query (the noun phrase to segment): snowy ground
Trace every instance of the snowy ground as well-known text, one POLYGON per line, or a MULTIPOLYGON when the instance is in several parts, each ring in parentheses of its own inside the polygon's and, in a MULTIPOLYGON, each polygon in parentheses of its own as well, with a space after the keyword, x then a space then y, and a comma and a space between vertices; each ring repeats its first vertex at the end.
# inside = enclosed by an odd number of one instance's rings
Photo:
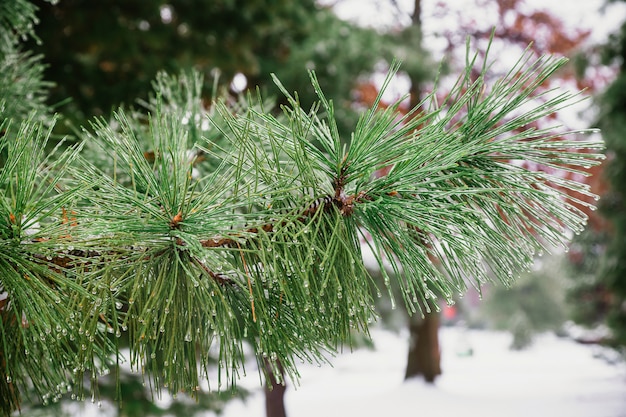
MULTIPOLYGON (((376 329, 372 334, 376 347, 374 351, 363 349, 341 355, 332 360, 333 366, 302 365, 300 385, 296 390, 291 385, 285 396, 288 417, 351 416, 364 417, 434 415, 438 416, 527 417, 561 416, 574 417, 626 417, 626 364, 611 365, 605 360, 597 357, 597 348, 548 335, 540 337, 530 349, 520 352, 514 352, 507 349, 511 339, 509 334, 483 331, 464 331, 457 328, 444 328, 440 331, 443 374, 432 387, 419 380, 403 382, 407 343, 406 336, 376 329), (473 348, 474 356, 460 356, 469 344, 473 348)), ((235 399, 227 406, 223 417, 264 417, 264 400, 258 377, 253 370, 240 384, 255 392, 245 403, 235 399)))

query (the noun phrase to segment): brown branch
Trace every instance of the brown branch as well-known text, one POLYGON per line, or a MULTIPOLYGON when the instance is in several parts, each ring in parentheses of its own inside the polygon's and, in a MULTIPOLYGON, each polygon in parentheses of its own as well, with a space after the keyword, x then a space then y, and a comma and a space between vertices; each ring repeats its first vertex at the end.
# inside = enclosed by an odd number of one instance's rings
MULTIPOLYGON (((242 232, 237 234, 234 234, 230 237, 215 239, 208 239, 200 241, 202 247, 211 248, 225 247, 236 246, 238 245, 236 238, 245 238, 245 236, 242 232)), ((261 228, 264 232, 269 233, 273 231, 274 225, 270 223, 261 226, 261 228)), ((245 230, 245 234, 256 234, 259 232, 259 228, 253 227, 245 230)))
POLYGON ((212 271, 200 260, 195 257, 194 256, 193 260, 196 264, 198 266, 208 275, 215 281, 219 284, 224 286, 229 285, 234 287, 235 283, 233 280, 222 274, 216 273, 212 271))
POLYGON ((249 270, 242 251, 240 245, 237 243, 244 268, 244 270, 246 274, 248 287, 250 296, 251 310, 253 322, 257 322, 256 321, 255 307, 251 281, 250 276, 249 270))
MULTIPOLYGON (((342 216, 352 216, 355 204, 373 199, 363 191, 352 195, 345 195, 344 186, 347 179, 345 173, 348 165, 344 165, 338 178, 333 181, 335 188, 335 193, 315 200, 310 206, 303 210, 297 220, 303 223, 313 217, 320 210, 327 212, 334 208, 338 209, 342 216)), ((92 265, 95 258, 103 257, 108 254, 93 250, 74 249, 68 252, 52 257, 40 254, 34 254, 33 257, 58 273, 81 264, 85 266, 92 265)), ((239 241, 249 239, 251 235, 255 235, 262 231, 266 233, 272 233, 276 227, 274 223, 268 223, 258 227, 250 227, 243 232, 235 233, 226 237, 200 240, 201 246, 205 248, 215 248, 240 247, 239 241)), ((212 271, 198 259, 194 257, 194 262, 212 279, 221 285, 235 285, 234 281, 226 276, 212 271)), ((183 220, 182 213, 178 212, 169 223, 170 229, 179 229, 183 220)), ((68 218, 64 209, 64 223, 70 223, 74 226, 74 218, 68 218)), ((182 239, 178 238, 176 242, 178 246, 187 246, 182 239)), ((392 192, 388 194, 396 196, 397 192, 392 192)), ((244 260, 244 268, 248 268, 244 260)), ((115 255, 114 252, 107 255, 115 255)), ((283 226, 287 223, 283 221, 283 226)))
MULTIPOLYGON (((52 269, 57 273, 61 273, 65 270, 76 267, 78 263, 82 263, 84 265, 91 265, 93 259, 106 255, 98 251, 74 249, 65 254, 51 257, 40 254, 33 254, 33 257, 52 269)), ((194 257, 193 260, 208 276, 219 284, 223 286, 229 285, 234 287, 235 285, 234 281, 226 276, 212 271, 198 259, 194 257)), ((179 246, 184 246, 184 243, 179 246)))
MULTIPOLYGON (((85 258, 97 258, 103 256, 99 251, 74 249, 64 254, 50 257, 40 254, 33 254, 32 256, 36 259, 48 265, 52 264, 63 269, 67 269, 75 265, 72 265, 74 261, 82 260, 85 258)), ((84 265, 90 265, 91 261, 84 261, 84 265)), ((59 273, 63 272, 59 269, 54 268, 55 272, 59 273)))

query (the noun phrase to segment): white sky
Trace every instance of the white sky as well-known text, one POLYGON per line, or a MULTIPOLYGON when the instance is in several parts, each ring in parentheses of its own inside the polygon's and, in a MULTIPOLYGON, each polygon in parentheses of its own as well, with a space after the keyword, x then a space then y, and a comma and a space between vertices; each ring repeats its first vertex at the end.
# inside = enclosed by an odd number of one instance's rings
MULTIPOLYGON (((606 5, 607 0, 522 0, 523 6, 528 9, 545 10, 558 17, 564 22, 566 28, 592 31, 588 43, 592 45, 603 43, 609 34, 618 30, 622 23, 626 21, 626 3, 620 2, 606 5)), ((454 11, 470 16, 474 13, 477 24, 485 24, 487 30, 495 21, 495 9, 486 8, 476 9, 475 4, 476 0, 422 0, 422 15, 424 38, 424 43, 436 62, 442 60, 446 40, 431 36, 444 26, 453 30, 456 23, 454 11), (450 17, 444 18, 434 16, 435 4, 443 1, 452 12, 450 17)), ((335 12, 342 18, 366 26, 376 27, 382 30, 401 27, 410 24, 410 16, 413 11, 414 0, 394 0, 401 12, 393 6, 392 0, 318 0, 321 4, 332 5, 335 12)), ((561 116, 568 128, 586 128, 593 117, 593 110, 585 102, 566 112, 561 112, 561 116)), ((387 101, 394 101, 407 93, 410 81, 400 72, 383 97, 387 101)), ((498 62, 515 62, 521 53, 520 49, 498 50, 498 62)), ((373 76, 375 84, 381 85, 386 73, 384 69, 380 73, 373 76)))
MULTIPOLYGON (((526 7, 547 10, 564 20, 570 27, 583 29, 587 28, 592 29, 592 40, 601 41, 606 38, 607 34, 616 29, 626 18, 626 4, 620 2, 606 7, 606 10, 602 11, 605 0, 525 0, 526 7)), ((398 7, 404 12, 404 16, 394 13, 391 0, 320 0, 320 4, 334 4, 334 10, 340 17, 357 22, 363 25, 379 27, 396 27, 400 24, 410 24, 409 17, 412 12, 414 0, 397 0, 398 7)), ((433 29, 432 25, 440 25, 441 21, 431 18, 435 4, 442 0, 422 0, 424 32, 428 33, 433 29)), ((465 13, 471 13, 475 9, 473 0, 446 0, 446 5, 453 10, 461 10, 465 13)), ((475 10, 479 19, 484 10, 475 10)))
MULTIPOLYGON (((620 2, 606 5, 607 0, 521 0, 522 6, 528 10, 545 10, 558 17, 564 22, 566 28, 586 30, 592 30, 588 43, 593 44, 603 43, 609 34, 617 30, 626 19, 626 3, 620 2)), ((475 8, 476 0, 422 0, 422 20, 425 45, 436 61, 443 59, 442 49, 446 46, 446 41, 434 36, 442 27, 454 29, 456 22, 455 15, 459 12, 466 16, 473 17, 478 24, 484 24, 486 29, 496 23, 495 7, 475 8), (437 3, 444 2, 451 12, 449 17, 437 17, 435 11, 437 3)), ((414 0, 319 0, 320 4, 334 5, 333 9, 341 18, 352 21, 364 26, 370 26, 385 30, 410 25, 410 16, 413 11, 414 0), (393 7, 394 2, 399 6, 393 7)))
POLYGON ((572 27, 579 28, 588 28, 592 30, 591 40, 598 42, 605 40, 608 34, 616 30, 626 19, 626 5, 622 2, 603 8, 607 0, 526 0, 529 5, 540 9, 544 8, 553 12, 572 27))

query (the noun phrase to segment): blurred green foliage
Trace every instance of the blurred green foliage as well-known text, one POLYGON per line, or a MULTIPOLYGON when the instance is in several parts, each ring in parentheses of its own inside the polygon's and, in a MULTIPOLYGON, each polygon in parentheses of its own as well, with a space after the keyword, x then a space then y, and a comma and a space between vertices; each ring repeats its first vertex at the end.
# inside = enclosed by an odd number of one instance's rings
POLYGON ((535 269, 524 274, 509 288, 497 286, 488 289, 485 301, 481 308, 484 321, 495 328, 510 331, 513 337, 511 348, 518 350, 527 347, 532 344, 533 334, 545 331, 558 331, 567 319, 568 315, 568 308, 563 290, 566 285, 566 277, 563 271, 563 256, 551 255, 544 258, 538 258, 535 269))
POLYGON ((341 20, 329 9, 318 6, 314 0, 293 1, 287 0, 224 0, 216 1, 194 0, 106 0, 94 2, 89 0, 65 0, 56 4, 39 2, 37 33, 43 42, 31 41, 27 48, 44 55, 48 65, 44 78, 57 84, 50 92, 50 103, 59 103, 71 97, 72 103, 62 110, 80 123, 94 115, 105 115, 122 103, 131 104, 138 98, 144 98, 157 72, 162 70, 173 74, 193 67, 208 79, 218 74, 223 87, 228 87, 235 74, 246 75, 248 87, 260 86, 277 95, 269 75, 275 72, 289 91, 298 91, 303 106, 311 105, 316 97, 308 80, 307 69, 315 69, 321 86, 330 99, 338 100, 337 116, 347 124, 357 119, 351 105, 351 91, 360 77, 371 73, 376 63, 395 54, 404 55, 411 69, 422 73, 426 72, 420 58, 424 55, 415 48, 411 51, 410 38, 398 43, 398 38, 384 36, 373 30, 360 28, 341 20), (398 51, 401 44, 412 53, 398 51))
MULTIPOLYGON (((122 372, 119 388, 114 378, 100 378, 99 385, 100 398, 93 398, 93 403, 97 404, 103 415, 114 415, 118 417, 148 417, 171 416, 187 416, 204 415, 209 412, 220 415, 229 401, 236 400, 245 401, 249 394, 247 390, 241 387, 220 391, 201 391, 196 399, 181 394, 174 398, 166 394, 157 401, 146 386, 141 375, 134 373, 122 372), (119 403, 112 402, 119 389, 123 394, 123 401, 119 403)), ((87 412, 85 407, 89 402, 84 403, 64 401, 59 401, 48 405, 36 404, 27 406, 22 411, 22 415, 33 417, 71 417, 87 412)))
POLYGON ((600 52, 603 63, 618 66, 617 77, 602 94, 597 97, 599 112, 595 125, 601 129, 606 146, 607 161, 604 167, 604 179, 608 184, 608 188, 599 201, 599 212, 608 222, 604 228, 589 228, 585 233, 575 237, 570 254, 571 266, 575 281, 570 297, 577 305, 575 316, 578 321, 591 326, 607 322, 613 333, 611 339, 606 342, 622 347, 626 346, 626 158, 626 21, 618 31, 612 34, 600 52))

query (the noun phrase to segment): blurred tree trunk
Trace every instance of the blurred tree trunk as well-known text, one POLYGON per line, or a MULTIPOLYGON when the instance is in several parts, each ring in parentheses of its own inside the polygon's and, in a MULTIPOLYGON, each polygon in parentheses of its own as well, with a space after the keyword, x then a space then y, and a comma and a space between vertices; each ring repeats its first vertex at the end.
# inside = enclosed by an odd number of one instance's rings
MULTIPOLYGON (((410 337, 405 379, 421 376, 428 382, 432 384, 437 376, 441 374, 440 357, 440 351, 438 335, 439 325, 439 314, 434 312, 426 314, 423 319, 419 314, 415 314, 409 318, 409 329, 410 337)), ((420 82, 416 77, 409 74, 411 80, 410 95, 410 109, 416 106, 420 103, 422 94, 422 87, 420 82)), ((412 25, 421 30, 421 0, 414 0, 414 11, 412 17, 412 25)), ((421 36, 420 39, 420 45, 417 46, 421 48, 421 36)))
POLYGON ((271 365, 270 365, 267 360, 264 362, 267 374, 267 377, 265 387, 265 395, 266 417, 286 417, 286 412, 284 402, 284 396, 286 389, 286 385, 283 368, 279 361, 277 364, 277 369, 281 375, 277 378, 271 365))
POLYGON ((434 382, 436 377, 441 374, 440 359, 440 352, 438 336, 439 324, 439 313, 427 313, 424 318, 416 314, 409 318, 409 329, 410 335, 408 355, 405 377, 407 379, 418 376, 423 376, 425 380, 430 383, 434 382))

